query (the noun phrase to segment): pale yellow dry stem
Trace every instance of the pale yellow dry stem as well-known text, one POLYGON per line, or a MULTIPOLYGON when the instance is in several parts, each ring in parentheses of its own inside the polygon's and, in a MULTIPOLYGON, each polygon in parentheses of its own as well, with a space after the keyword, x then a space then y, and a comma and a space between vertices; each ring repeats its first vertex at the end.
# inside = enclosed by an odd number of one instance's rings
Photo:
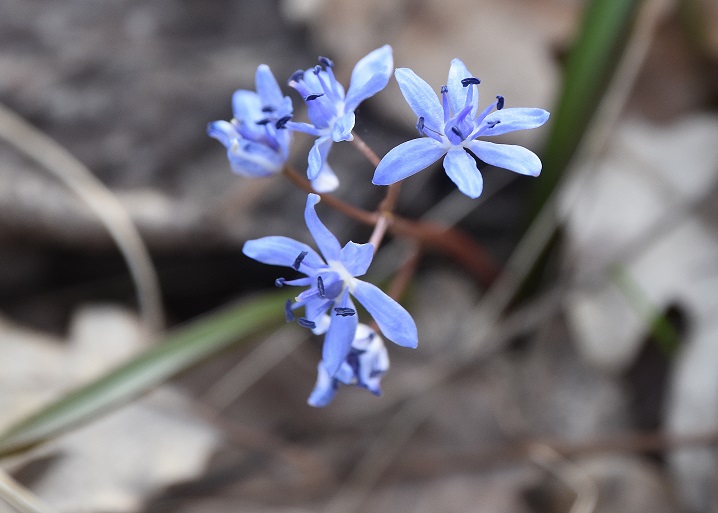
POLYGON ((148 251, 138 231, 126 210, 111 191, 93 175, 89 169, 55 141, 0 103, 0 138, 37 163, 56 177, 87 204, 106 228, 126 261, 136 289, 138 304, 145 327, 151 333, 155 333, 163 329, 164 319, 159 282, 148 251))

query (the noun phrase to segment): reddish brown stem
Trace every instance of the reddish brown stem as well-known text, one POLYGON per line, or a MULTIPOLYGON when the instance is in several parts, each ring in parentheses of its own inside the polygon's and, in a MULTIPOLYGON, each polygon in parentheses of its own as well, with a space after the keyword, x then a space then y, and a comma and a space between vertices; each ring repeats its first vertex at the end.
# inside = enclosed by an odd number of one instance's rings
MULTIPOLYGON (((395 235, 415 240, 425 247, 436 249, 447 254, 459 263, 486 285, 490 284, 498 273, 498 267, 484 249, 472 238, 463 232, 455 228, 450 228, 431 222, 410 220, 392 214, 384 216, 387 223, 387 230, 395 235)), ((364 210, 347 203, 330 194, 320 194, 323 203, 349 217, 369 226, 376 226, 382 214, 364 210)), ((297 187, 308 193, 314 192, 309 181, 289 166, 285 166, 284 173, 297 187)))
POLYGON ((354 132, 351 133, 353 137, 352 141, 355 146, 371 163, 375 168, 379 165, 380 159, 376 153, 354 132))

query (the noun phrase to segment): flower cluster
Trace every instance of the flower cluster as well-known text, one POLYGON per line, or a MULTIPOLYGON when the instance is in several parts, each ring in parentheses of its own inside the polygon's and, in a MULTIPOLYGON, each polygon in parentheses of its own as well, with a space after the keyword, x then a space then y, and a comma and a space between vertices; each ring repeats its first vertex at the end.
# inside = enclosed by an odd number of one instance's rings
MULTIPOLYGON (((325 337, 316 385, 308 400, 311 406, 325 406, 330 403, 340 385, 355 385, 380 396, 380 380, 389 368, 389 358, 381 336, 401 346, 415 348, 418 344, 417 327, 410 314, 398 303, 373 284, 360 279, 368 270, 376 248, 373 243, 359 244, 349 241, 343 247, 317 216, 315 208, 320 199, 318 194, 308 194, 304 214, 305 222, 320 252, 306 244, 287 237, 269 236, 245 242, 244 255, 266 264, 286 267, 303 276, 275 279, 277 287, 296 286, 306 288, 284 306, 286 319, 325 337), (372 318, 378 331, 360 322, 354 301, 358 302, 372 318)), ((333 143, 354 139, 355 111, 361 102, 379 92, 387 85, 393 70, 392 48, 386 45, 371 52, 356 64, 347 91, 335 78, 332 60, 320 56, 318 66, 294 72, 287 84, 300 94, 306 105, 307 122, 294 121, 292 100, 283 94, 268 66, 260 65, 256 73, 256 91, 237 90, 232 99, 232 121, 216 121, 209 124, 207 134, 224 144, 233 172, 248 177, 262 177, 279 173, 286 165, 293 133, 301 132, 317 138, 308 156, 307 176, 315 192, 324 193, 337 189, 340 180, 326 161, 333 143)), ((447 83, 437 95, 428 84, 408 68, 397 69, 394 74, 404 97, 418 118, 416 127, 421 137, 404 143, 389 151, 376 168, 372 182, 377 185, 390 185, 421 171, 442 158, 445 171, 463 193, 474 198, 482 193, 483 181, 472 154, 487 164, 534 176, 540 173, 541 163, 537 156, 523 147, 485 141, 480 138, 541 126, 550 115, 542 109, 506 108, 503 96, 479 112, 478 80, 458 58, 451 62, 447 83)))

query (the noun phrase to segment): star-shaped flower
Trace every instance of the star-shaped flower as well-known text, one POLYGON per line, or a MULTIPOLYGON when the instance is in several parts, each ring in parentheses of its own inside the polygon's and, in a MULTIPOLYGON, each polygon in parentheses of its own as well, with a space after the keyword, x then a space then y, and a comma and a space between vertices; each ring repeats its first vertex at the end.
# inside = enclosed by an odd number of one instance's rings
POLYGON ((326 162, 327 156, 334 142, 353 140, 352 132, 355 122, 354 112, 361 102, 379 92, 387 85, 393 70, 393 60, 392 49, 388 44, 369 53, 356 64, 351 75, 350 84, 346 94, 341 84, 337 82, 333 72, 333 61, 321 56, 318 61, 325 67, 318 66, 307 70, 299 70, 289 79, 289 85, 300 93, 307 105, 307 113, 310 123, 289 122, 287 126, 293 130, 302 131, 318 138, 309 154, 307 175, 310 180, 316 179, 326 162))
POLYGON ((375 172, 373 183, 377 185, 390 185, 425 169, 445 155, 444 170, 461 191, 469 197, 476 198, 482 193, 483 180, 474 160, 465 150, 469 151, 488 164, 507 169, 526 175, 537 176, 541 170, 541 162, 534 153, 520 146, 494 143, 477 139, 486 136, 495 136, 514 131, 539 127, 547 121, 550 113, 540 108, 504 108, 504 96, 497 96, 496 101, 479 113, 478 106, 478 85, 481 81, 472 75, 461 60, 453 59, 451 65, 446 86, 441 87, 441 101, 429 85, 408 68, 396 69, 395 76, 405 99, 418 117, 417 129, 422 137, 404 143, 391 150, 381 161, 375 172))
POLYGON ((418 341, 416 325, 410 314, 399 304, 374 285, 356 278, 365 274, 372 260, 374 248, 372 244, 357 244, 350 241, 342 248, 336 238, 319 219, 315 211, 315 205, 321 200, 317 194, 308 194, 305 212, 305 220, 308 228, 321 252, 322 257, 308 245, 287 237, 273 236, 247 241, 242 249, 244 254, 265 264, 291 267, 306 276, 295 280, 276 279, 276 285, 306 286, 310 287, 299 294, 293 303, 290 299, 285 309, 288 320, 294 320, 294 310, 304 306, 305 316, 298 319, 300 325, 326 334, 323 349, 323 361, 330 376, 335 376, 349 354, 358 324, 356 309, 352 301, 352 296, 372 315, 379 328, 386 338, 402 346, 417 347, 418 341))
POLYGON ((315 407, 323 407, 328 405, 333 399, 340 384, 351 385, 365 388, 377 396, 381 395, 380 381, 383 376, 389 369, 390 364, 388 353, 380 336, 368 326, 360 323, 357 328, 356 332, 349 354, 346 359, 341 365, 337 373, 332 377, 327 370, 324 361, 319 362, 317 380, 314 388, 308 400, 308 404, 315 407))
POLYGON ((207 126, 208 135, 220 141, 227 149, 227 154, 232 170, 237 174, 248 177, 263 177, 278 173, 282 168, 288 157, 291 132, 284 127, 291 117, 293 109, 291 99, 283 95, 277 82, 268 66, 263 64, 257 68, 255 79, 257 91, 236 90, 232 99, 233 119, 229 121, 214 121, 207 126))

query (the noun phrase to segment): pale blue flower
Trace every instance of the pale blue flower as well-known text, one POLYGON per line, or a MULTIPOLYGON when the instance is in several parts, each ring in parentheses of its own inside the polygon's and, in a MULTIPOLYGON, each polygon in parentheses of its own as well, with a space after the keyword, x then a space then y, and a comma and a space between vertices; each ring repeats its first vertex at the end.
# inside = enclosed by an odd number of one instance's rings
POLYGON ((375 331, 365 324, 359 324, 354 337, 349 354, 334 376, 330 375, 323 360, 319 362, 317 380, 314 388, 308 400, 308 404, 315 407, 323 407, 328 405, 333 399, 340 384, 351 385, 365 388, 377 396, 381 395, 380 383, 383 376, 389 369, 390 364, 388 353, 381 338, 375 331))
POLYGON ((550 113, 540 108, 504 108, 504 96, 497 96, 496 101, 479 113, 478 79, 473 77, 461 60, 455 58, 451 63, 447 84, 441 88, 441 101, 429 85, 408 68, 396 69, 395 76, 405 99, 418 117, 417 129, 422 137, 404 143, 391 150, 381 161, 375 172, 373 183, 377 185, 389 185, 423 170, 446 155, 443 165, 446 173, 462 192, 472 198, 479 197, 483 188, 483 180, 474 160, 465 150, 469 151, 486 163, 526 175, 537 176, 541 170, 541 162, 534 153, 520 146, 494 143, 477 139, 486 136, 495 136, 514 131, 539 127, 547 121, 550 113))
POLYGON ((255 75, 256 91, 238 90, 233 94, 232 101, 233 119, 229 121, 214 121, 207 126, 207 134, 220 141, 227 149, 227 154, 232 170, 237 174, 248 177, 262 177, 279 173, 288 157, 292 133, 284 126, 291 118, 293 108, 291 99, 283 94, 269 67, 263 64, 258 67, 255 75))
POLYGON ((361 102, 379 92, 387 85, 393 70, 393 60, 392 49, 388 44, 371 52, 360 60, 353 70, 346 95, 341 84, 337 82, 333 72, 333 62, 322 56, 319 60, 324 67, 319 66, 306 70, 297 71, 289 80, 289 85, 301 94, 307 105, 307 113, 310 123, 291 122, 287 125, 290 129, 305 132, 317 138, 309 154, 307 175, 310 180, 316 179, 326 162, 327 156, 334 142, 353 140, 352 132, 355 122, 354 112, 361 102))
POLYGON ((295 302, 288 301, 285 310, 287 320, 294 320, 293 310, 303 307, 306 315, 298 319, 300 325, 326 334, 323 350, 323 360, 330 375, 334 377, 349 354, 358 323, 355 306, 352 301, 352 296, 372 315, 379 328, 386 338, 402 346, 416 347, 418 342, 416 325, 408 312, 399 304, 374 285, 356 278, 365 274, 372 260, 374 248, 372 244, 357 244, 350 241, 342 248, 334 236, 319 219, 315 211, 315 206, 321 198, 315 194, 308 194, 305 212, 305 220, 308 228, 321 252, 322 257, 308 245, 287 237, 273 236, 247 241, 242 249, 244 254, 265 264, 291 267, 306 277, 290 280, 280 278, 275 281, 277 286, 291 285, 310 287, 295 298, 295 302))

